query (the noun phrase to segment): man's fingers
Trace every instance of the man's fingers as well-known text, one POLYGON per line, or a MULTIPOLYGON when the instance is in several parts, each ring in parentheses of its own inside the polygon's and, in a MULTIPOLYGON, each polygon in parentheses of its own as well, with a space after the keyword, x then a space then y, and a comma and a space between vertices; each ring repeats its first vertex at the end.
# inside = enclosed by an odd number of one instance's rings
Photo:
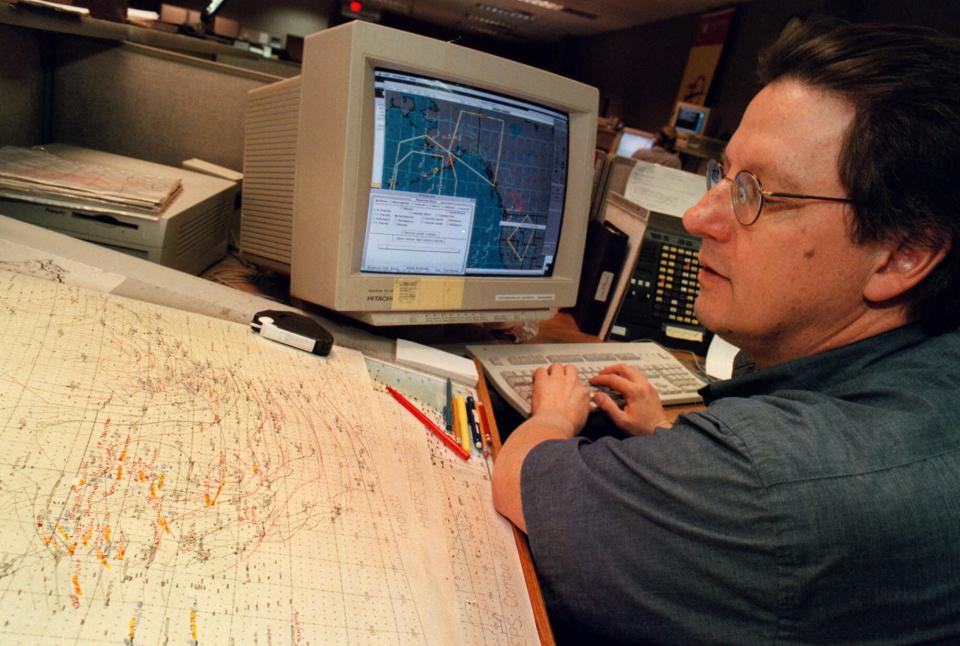
POLYGON ((577 371, 575 367, 569 364, 554 363, 549 365, 546 369, 542 368, 538 368, 535 373, 542 370, 551 375, 562 375, 564 376, 577 375, 577 371))
POLYGON ((607 375, 611 374, 620 376, 630 380, 635 380, 639 377, 645 378, 640 370, 634 366, 625 364, 613 364, 602 369, 598 374, 601 375, 607 375))
POLYGON ((625 414, 619 407, 614 400, 605 393, 597 391, 593 393, 592 399, 598 408, 610 417, 612 421, 619 426, 625 414))
POLYGON ((617 391, 625 395, 636 383, 618 374, 611 373, 605 374, 601 372, 589 380, 592 385, 598 385, 607 387, 617 391))

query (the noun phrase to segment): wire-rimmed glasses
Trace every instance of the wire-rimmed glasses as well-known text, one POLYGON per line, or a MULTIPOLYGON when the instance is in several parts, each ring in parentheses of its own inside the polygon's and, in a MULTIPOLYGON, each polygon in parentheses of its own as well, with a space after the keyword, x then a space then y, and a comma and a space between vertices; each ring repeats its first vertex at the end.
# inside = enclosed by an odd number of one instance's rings
MULTIPOLYGON (((764 189, 759 179, 751 171, 741 170, 731 180, 731 200, 735 216, 740 223, 746 226, 752 225, 759 217, 767 198, 781 198, 830 201, 835 202, 852 202, 851 198, 822 196, 768 191, 764 189)), ((729 179, 724 174, 722 166, 718 161, 712 159, 708 161, 706 180, 708 191, 725 179, 729 179)))

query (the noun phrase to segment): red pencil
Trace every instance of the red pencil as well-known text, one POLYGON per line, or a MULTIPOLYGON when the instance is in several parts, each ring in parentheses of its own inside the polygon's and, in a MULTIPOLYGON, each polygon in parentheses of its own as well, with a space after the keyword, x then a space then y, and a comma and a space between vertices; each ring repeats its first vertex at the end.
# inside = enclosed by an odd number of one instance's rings
POLYGON ((488 425, 485 408, 481 402, 477 401, 476 404, 479 420, 481 427, 481 433, 483 444, 483 451, 485 457, 489 456, 492 450, 492 437, 488 425))
POLYGON ((389 393, 403 406, 409 411, 463 460, 468 460, 470 455, 423 413, 419 410, 401 394, 390 386, 386 386, 389 393))

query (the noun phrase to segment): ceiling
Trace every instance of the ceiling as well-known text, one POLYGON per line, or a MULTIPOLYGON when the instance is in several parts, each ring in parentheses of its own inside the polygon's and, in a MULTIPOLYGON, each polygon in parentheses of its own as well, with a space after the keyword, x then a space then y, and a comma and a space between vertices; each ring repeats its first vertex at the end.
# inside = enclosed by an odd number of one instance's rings
POLYGON ((679 16, 704 13, 745 0, 363 0, 363 12, 386 11, 401 14, 417 20, 506 39, 544 41, 556 40, 568 35, 584 37, 627 28, 679 16))

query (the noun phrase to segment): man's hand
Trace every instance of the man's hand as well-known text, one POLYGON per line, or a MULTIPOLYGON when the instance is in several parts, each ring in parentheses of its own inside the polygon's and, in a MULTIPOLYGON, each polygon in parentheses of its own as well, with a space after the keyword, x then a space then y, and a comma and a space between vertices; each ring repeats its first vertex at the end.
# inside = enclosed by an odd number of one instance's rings
POLYGON ((589 381, 593 385, 604 386, 620 393, 625 399, 625 407, 621 410, 611 397, 601 392, 594 392, 593 400, 599 409, 605 412, 616 425, 626 433, 631 435, 652 434, 658 428, 668 428, 672 425, 667 418, 656 389, 636 367, 620 364, 616 364, 605 368, 589 381))
POLYGON ((580 380, 575 367, 563 364, 552 364, 547 368, 538 368, 533 374, 533 390, 531 404, 531 417, 540 419, 561 418, 568 423, 562 425, 571 438, 582 429, 589 414, 590 392, 586 385, 580 380))

